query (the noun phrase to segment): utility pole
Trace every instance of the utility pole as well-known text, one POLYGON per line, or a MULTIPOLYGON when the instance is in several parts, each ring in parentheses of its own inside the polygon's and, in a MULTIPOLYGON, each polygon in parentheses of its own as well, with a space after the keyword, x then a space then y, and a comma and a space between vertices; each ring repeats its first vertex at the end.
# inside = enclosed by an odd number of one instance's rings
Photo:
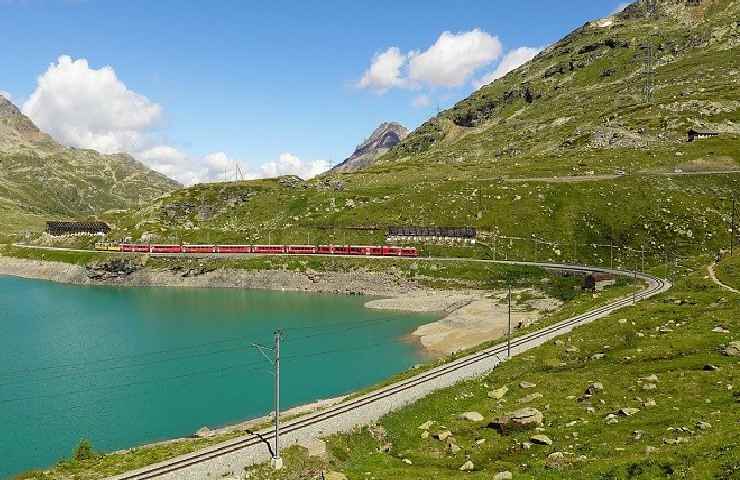
MULTIPOLYGON (((636 304, 636 291, 633 290, 633 304, 636 304)), ((634 273, 634 282, 637 283, 637 271, 635 268, 634 273)))
POLYGON ((507 344, 507 348, 508 358, 511 359, 511 306, 512 298, 511 283, 509 283, 508 290, 508 329, 507 344))
POLYGON ((497 237, 494 233, 493 240, 493 259, 495 262, 496 258, 496 247, 497 237))
POLYGON ((641 266, 642 266, 641 270, 644 274, 645 270, 645 247, 646 246, 642 245, 641 254, 641 266))
POLYGON ((258 350, 273 366, 274 384, 274 418, 275 434, 273 456, 271 462, 273 469, 278 470, 283 469, 283 461, 280 455, 280 445, 279 441, 280 433, 280 344, 282 333, 281 329, 274 332, 274 347, 268 347, 254 343, 251 345, 258 350), (270 358, 265 352, 265 350, 271 350, 274 358, 270 358))
POLYGON ((730 230, 730 255, 732 256, 734 252, 735 232, 735 221, 736 201, 736 197, 733 192, 732 201, 731 227, 730 230))
POLYGON ((613 240, 610 236, 610 269, 613 269, 613 240))

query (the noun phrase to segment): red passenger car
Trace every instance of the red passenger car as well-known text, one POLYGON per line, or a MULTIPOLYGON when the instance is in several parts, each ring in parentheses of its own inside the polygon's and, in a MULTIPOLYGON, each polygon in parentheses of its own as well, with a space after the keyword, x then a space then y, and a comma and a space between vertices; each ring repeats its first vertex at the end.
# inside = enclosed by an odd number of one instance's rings
POLYGON ((220 245, 216 247, 216 253, 227 254, 243 254, 252 253, 252 248, 248 245, 220 245))
POLYGON ((152 244, 150 250, 151 253, 171 254, 182 253, 182 247, 179 245, 168 245, 152 244))
POLYGON ((286 248, 286 253, 293 254, 315 254, 318 252, 318 248, 316 246, 302 245, 288 245, 286 248))
POLYGON ((126 252, 150 253, 150 245, 146 244, 121 244, 121 251, 126 252))
POLYGON ((216 253, 216 249, 215 245, 185 245, 181 248, 183 253, 216 253))
POLYGON ((253 253, 266 254, 280 254, 285 253, 285 246, 281 245, 253 245, 253 253))

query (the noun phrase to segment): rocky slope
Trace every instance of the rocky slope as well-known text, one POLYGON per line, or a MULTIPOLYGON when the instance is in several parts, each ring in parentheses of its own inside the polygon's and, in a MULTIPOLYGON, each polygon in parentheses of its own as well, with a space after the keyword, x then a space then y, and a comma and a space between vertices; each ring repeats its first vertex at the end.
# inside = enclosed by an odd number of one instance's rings
POLYGON ((92 150, 79 149, 62 146, 40 130, 9 101, 0 95, 0 226, 10 229, 39 225, 45 218, 75 218, 95 215, 108 209, 122 209, 140 205, 179 187, 178 183, 150 169, 126 154, 104 155, 92 150))
POLYGON ((373 132, 369 138, 357 146, 353 154, 341 163, 332 168, 330 172, 339 173, 354 172, 371 166, 375 161, 379 157, 398 144, 408 136, 408 130, 403 126, 394 122, 386 122, 377 127, 373 132))

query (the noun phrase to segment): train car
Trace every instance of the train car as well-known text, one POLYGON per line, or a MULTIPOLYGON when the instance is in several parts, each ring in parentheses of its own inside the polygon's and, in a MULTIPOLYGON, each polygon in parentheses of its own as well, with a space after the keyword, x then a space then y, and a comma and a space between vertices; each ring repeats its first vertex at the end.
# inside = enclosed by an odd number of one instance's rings
POLYGON ((150 244, 121 244, 121 251, 125 252, 146 253, 150 252, 150 244))
POLYGON ((216 253, 225 254, 247 254, 252 253, 252 247, 249 245, 216 245, 216 253))
POLYGON ((216 245, 182 245, 182 253, 216 253, 216 245))
POLYGON ((252 249, 253 253, 264 254, 280 254, 285 253, 285 246, 281 245, 254 245, 252 249))
POLYGON ((379 246, 353 246, 355 245, 349 247, 349 255, 383 255, 383 248, 379 246))
POLYGON ((382 247, 382 255, 385 256, 402 256, 402 247, 394 246, 387 246, 387 245, 382 247))
POLYGON ((331 245, 319 245, 317 249, 317 253, 322 254, 334 254, 335 252, 335 246, 331 245))
POLYGON ((408 257, 418 257, 418 252, 416 248, 417 247, 402 247, 401 250, 401 256, 408 257))
POLYGON ((182 253, 182 247, 179 245, 173 245, 151 244, 151 253, 170 254, 177 254, 182 253))
POLYGON ((316 246, 304 245, 287 245, 286 248, 286 253, 291 254, 314 254, 318 253, 318 249, 316 246))
POLYGON ((348 245, 339 245, 337 246, 333 246, 333 250, 332 254, 341 255, 349 255, 350 253, 350 246, 348 245))

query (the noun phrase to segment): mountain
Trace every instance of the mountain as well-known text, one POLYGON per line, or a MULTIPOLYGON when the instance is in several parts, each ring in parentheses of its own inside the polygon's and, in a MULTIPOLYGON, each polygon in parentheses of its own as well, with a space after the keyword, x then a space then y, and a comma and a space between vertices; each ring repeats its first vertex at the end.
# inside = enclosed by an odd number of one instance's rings
POLYGON ((342 243, 383 243, 386 226, 471 226, 481 232, 481 244, 491 243, 491 231, 510 238, 495 244, 499 254, 522 258, 575 259, 600 263, 611 259, 598 245, 622 244, 656 259, 670 249, 715 251, 728 245, 729 203, 724 200, 740 189, 739 143, 740 73, 740 0, 658 1, 653 11, 648 1, 637 1, 618 14, 586 23, 516 70, 486 86, 425 123, 368 167, 339 175, 324 175, 306 182, 262 181, 206 185, 180 190, 118 220, 121 236, 157 232, 162 238, 225 242, 342 243), (719 131, 720 136, 688 143, 688 129, 719 131), (549 244, 533 243, 532 238, 549 239, 549 244))
POLYGON ((737 0, 641 0, 630 5, 620 13, 587 23, 544 50, 531 61, 490 84, 423 124, 383 158, 380 163, 453 164, 489 169, 519 163, 521 171, 564 170, 576 173, 599 169, 599 164, 624 153, 624 161, 613 164, 615 168, 641 169, 648 166, 639 151, 645 148, 675 147, 685 142, 688 129, 712 130, 725 134, 725 138, 740 134, 738 89, 740 31, 738 27, 740 4, 737 0))
POLYGON ((127 154, 104 155, 92 150, 72 148, 61 145, 40 130, 8 100, 0 95, 0 226, 13 229, 41 225, 46 218, 76 218, 95 215, 108 209, 123 209, 140 205, 182 186, 176 182, 148 168, 127 154))
POLYGON ((374 163, 376 159, 406 138, 409 132, 406 128, 398 123, 391 122, 389 123, 383 123, 375 129, 369 138, 357 146, 353 154, 341 163, 332 168, 330 172, 337 173, 343 173, 352 172, 366 168, 374 163))

